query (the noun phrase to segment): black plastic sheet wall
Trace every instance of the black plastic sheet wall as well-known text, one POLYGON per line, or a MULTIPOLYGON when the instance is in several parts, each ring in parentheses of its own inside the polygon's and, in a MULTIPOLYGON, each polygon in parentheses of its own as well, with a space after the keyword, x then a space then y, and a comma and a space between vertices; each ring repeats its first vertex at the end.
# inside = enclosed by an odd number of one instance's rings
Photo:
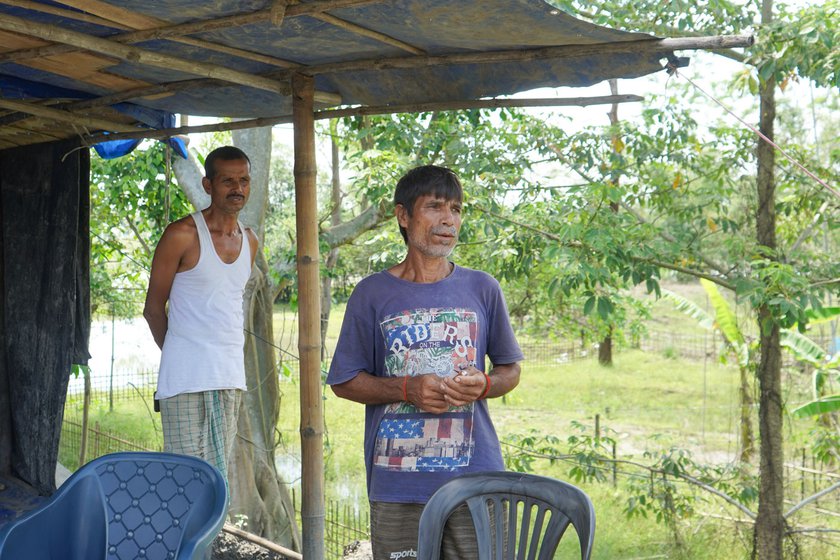
POLYGON ((0 341, 0 473, 14 476, 30 484, 40 493, 49 495, 55 488, 54 478, 67 384, 73 363, 87 364, 87 348, 90 326, 89 303, 89 150, 69 141, 0 150, 0 229, 2 253, 0 341))

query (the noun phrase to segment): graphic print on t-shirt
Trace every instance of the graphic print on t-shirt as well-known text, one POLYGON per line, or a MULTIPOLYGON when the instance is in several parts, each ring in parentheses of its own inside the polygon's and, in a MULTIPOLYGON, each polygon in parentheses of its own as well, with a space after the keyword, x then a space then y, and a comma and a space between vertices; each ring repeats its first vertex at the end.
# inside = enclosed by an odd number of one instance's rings
MULTIPOLYGON (((456 308, 432 308, 407 311, 386 317, 380 325, 386 348, 385 371, 388 376, 410 376, 432 373, 442 376, 453 375, 462 368, 476 363, 476 343, 478 331, 477 314, 472 310, 456 308)), ((472 428, 473 424, 473 403, 462 407, 452 407, 448 412, 436 415, 423 412, 409 403, 402 402, 389 405, 379 426, 374 453, 374 466, 401 471, 424 471, 453 470, 468 465, 473 452, 472 428)))

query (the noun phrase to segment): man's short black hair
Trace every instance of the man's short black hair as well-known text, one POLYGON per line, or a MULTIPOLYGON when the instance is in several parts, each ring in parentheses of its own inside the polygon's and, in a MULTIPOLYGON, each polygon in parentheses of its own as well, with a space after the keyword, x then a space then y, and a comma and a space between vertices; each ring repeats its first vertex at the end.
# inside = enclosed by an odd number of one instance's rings
MULTIPOLYGON (((403 206, 410 217, 413 211, 415 202, 419 197, 427 195, 461 203, 463 199, 463 190, 458 176, 451 170, 444 167, 432 165, 427 165, 414 168, 407 172, 397 183, 394 196, 394 204, 403 206)), ((407 244, 407 230, 400 225, 400 233, 407 244)))
POLYGON ((205 176, 208 180, 212 180, 216 174, 215 163, 218 160, 226 161, 237 160, 246 160, 250 166, 250 160, 243 150, 232 146, 223 146, 213 150, 206 156, 204 164, 205 176))

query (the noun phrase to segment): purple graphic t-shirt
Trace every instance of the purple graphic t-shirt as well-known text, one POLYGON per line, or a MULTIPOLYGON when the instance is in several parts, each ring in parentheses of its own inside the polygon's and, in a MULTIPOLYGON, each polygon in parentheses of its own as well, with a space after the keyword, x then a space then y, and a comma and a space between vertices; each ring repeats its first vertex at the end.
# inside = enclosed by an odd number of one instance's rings
MULTIPOLYGON (((360 282, 348 302, 343 325, 327 381, 331 385, 346 382, 362 371, 383 377, 410 376, 432 373, 442 376, 452 375, 468 364, 486 372, 485 356, 498 365, 522 361, 522 354, 513 334, 503 296, 497 281, 485 273, 456 266, 448 277, 436 283, 422 284, 404 281, 386 272, 377 273, 360 282)), ((454 407, 442 414, 425 413, 407 402, 366 407, 365 450, 369 496, 372 501, 409 502, 424 503, 443 482, 463 472, 504 469, 498 440, 484 400, 461 407, 454 407)))

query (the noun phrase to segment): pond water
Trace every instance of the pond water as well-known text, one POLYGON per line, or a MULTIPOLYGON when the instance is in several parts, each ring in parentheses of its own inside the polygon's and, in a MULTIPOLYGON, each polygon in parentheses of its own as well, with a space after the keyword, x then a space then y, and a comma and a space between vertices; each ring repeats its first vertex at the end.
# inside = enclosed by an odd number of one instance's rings
MULTIPOLYGON (((88 364, 91 370, 91 382, 94 390, 108 390, 113 372, 113 382, 115 390, 133 386, 142 387, 156 382, 160 351, 153 339, 144 318, 92 322, 89 348, 91 356, 88 364)), ((358 476, 327 482, 330 496, 345 501, 365 504, 367 499, 364 485, 358 483, 358 476)), ((276 453, 275 462, 277 469, 283 480, 300 490, 301 464, 299 450, 286 450, 276 453)), ((84 389, 83 377, 70 377, 68 393, 82 393, 84 389)))
MULTIPOLYGON (((115 388, 123 388, 132 384, 137 386, 155 381, 160 358, 160 352, 143 318, 110 321, 94 321, 91 326, 89 349, 91 357, 88 364, 91 371, 91 382, 94 389, 107 390, 110 385, 112 375, 115 388)), ((76 378, 71 375, 68 392, 73 393, 82 392, 84 385, 82 377, 76 378)))

